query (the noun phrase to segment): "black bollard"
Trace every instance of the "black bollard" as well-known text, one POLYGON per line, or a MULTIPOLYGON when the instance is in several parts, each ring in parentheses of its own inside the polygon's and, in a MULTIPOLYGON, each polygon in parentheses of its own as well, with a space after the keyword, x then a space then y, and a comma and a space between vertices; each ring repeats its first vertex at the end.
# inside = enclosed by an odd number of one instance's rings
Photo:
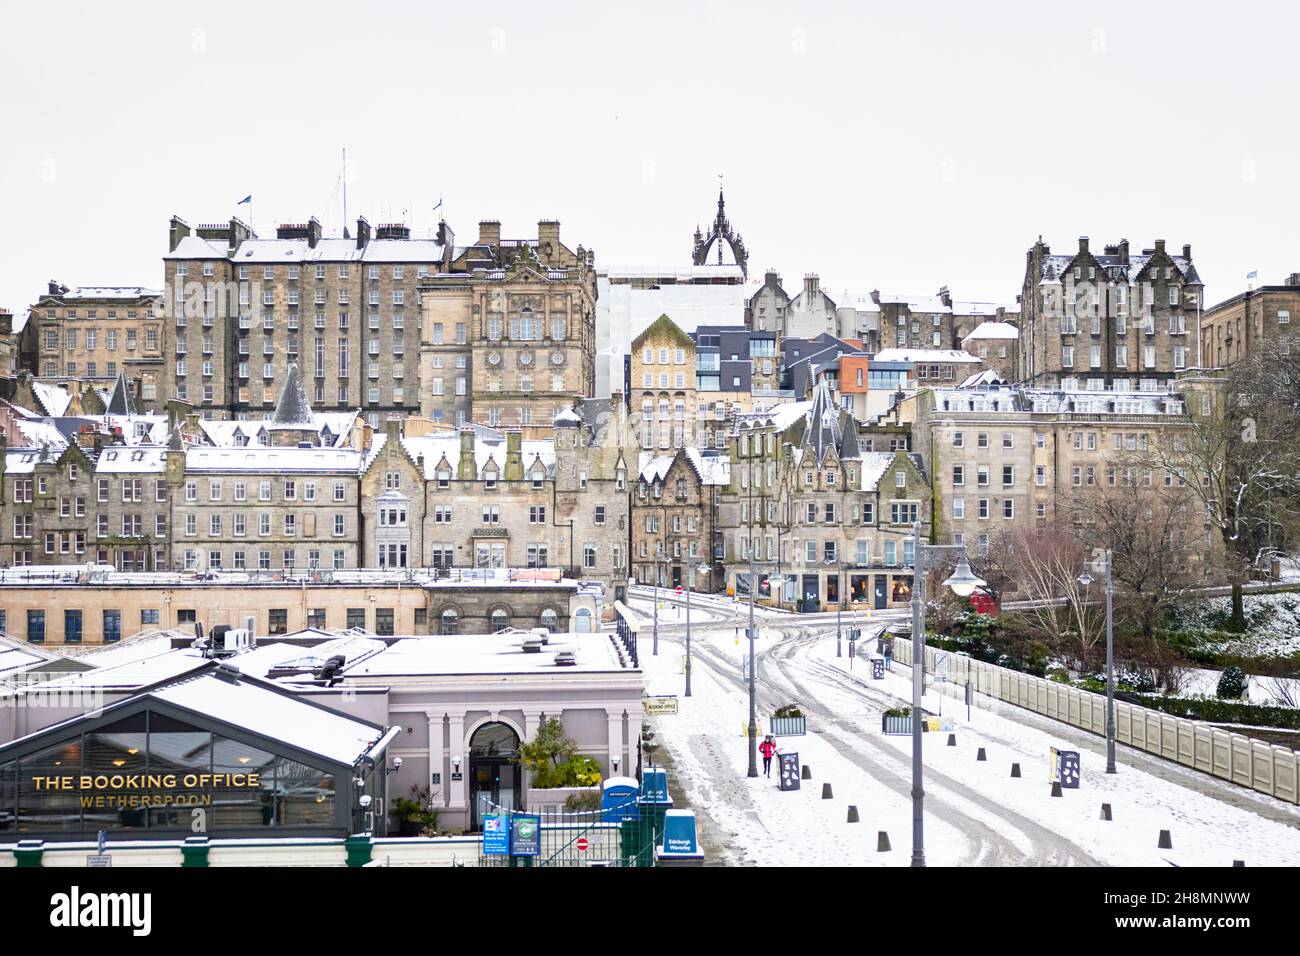
POLYGON ((949 733, 947 741, 947 746, 954 747, 956 746, 956 740, 955 733, 949 733))
POLYGON ((822 793, 822 799, 832 799, 833 797, 831 784, 827 782, 823 784, 822 793))
POLYGON ((1051 785, 1051 797, 1062 797, 1062 789, 1059 781, 1054 781, 1051 785))
POLYGON ((1010 776, 1014 778, 1020 778, 1021 774, 1020 765, 1017 763, 1013 763, 1011 767, 1011 772, 1010 776))
POLYGON ((857 806, 851 805, 848 807, 847 818, 847 823, 856 823, 860 822, 857 806))
POLYGON ((891 847, 889 837, 887 831, 878 831, 877 852, 890 852, 892 848, 891 847))
POLYGON ((1161 830, 1160 833, 1158 843, 1158 848, 1163 849, 1172 849, 1172 842, 1171 835, 1169 830, 1161 830))
POLYGON ((987 761, 986 755, 985 748, 981 747, 978 748, 976 760, 979 761, 987 761))
POLYGON ((805 780, 811 780, 812 776, 810 766, 805 764, 801 769, 801 778, 805 780))
POLYGON ((1102 803, 1101 808, 1100 819, 1103 821, 1113 821, 1112 810, 1110 803, 1102 803))

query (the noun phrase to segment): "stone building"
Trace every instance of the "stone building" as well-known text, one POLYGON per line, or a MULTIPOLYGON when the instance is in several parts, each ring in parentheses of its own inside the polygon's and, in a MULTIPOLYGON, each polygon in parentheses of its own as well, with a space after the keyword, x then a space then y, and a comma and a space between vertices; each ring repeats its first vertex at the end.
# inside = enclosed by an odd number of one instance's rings
POLYGON ((628 573, 628 468, 618 441, 621 424, 615 423, 597 432, 570 411, 557 416, 551 439, 525 440, 519 428, 503 431, 476 424, 399 438, 394 446, 395 422, 377 439, 362 480, 368 498, 363 508, 368 561, 383 542, 388 567, 394 558, 433 568, 561 568, 570 576, 601 582, 616 598, 622 595, 628 573), (382 492, 371 501, 370 495, 382 487, 382 492))
POLYGON ((817 273, 809 273, 804 276, 803 289, 792 298, 786 311, 785 330, 779 330, 781 335, 810 338, 824 333, 834 335, 839 331, 838 305, 821 287, 817 273))
POLYGON ((853 418, 836 406, 825 381, 815 386, 812 401, 782 406, 767 414, 743 419, 732 445, 731 482, 720 496, 719 511, 728 589, 738 594, 748 594, 750 558, 757 564, 758 596, 770 603, 809 611, 838 606, 884 607, 901 605, 910 599, 913 524, 921 521, 923 541, 929 538, 930 491, 918 459, 901 450, 894 453, 861 451, 853 418), (775 572, 784 585, 774 596, 765 582, 775 572))
POLYGON ((1288 354, 1297 342, 1292 331, 1293 320, 1300 321, 1300 273, 1293 273, 1281 285, 1264 285, 1238 294, 1206 310, 1200 321, 1201 348, 1199 364, 1204 368, 1227 368, 1251 353, 1260 341, 1272 342, 1282 355, 1288 354))
POLYGON ((167 567, 169 538, 169 502, 161 447, 126 444, 120 434, 86 424, 67 441, 51 424, 29 424, 0 450, 0 566, 19 568, 40 565, 108 565, 128 572, 167 567))
POLYGON ((161 409, 167 396, 163 388, 165 327, 161 313, 164 292, 138 287, 83 287, 71 289, 51 280, 48 291, 32 307, 22 334, 22 364, 49 383, 109 383, 124 373, 144 408, 161 409))
POLYGON ((601 608, 590 589, 554 573, 499 572, 475 576, 367 571, 327 573, 306 588, 307 576, 280 578, 223 572, 199 583, 191 575, 151 572, 124 575, 113 572, 91 575, 89 580, 71 582, 52 575, 33 580, 10 571, 0 575, 0 633, 33 643, 50 645, 111 643, 146 630, 202 624, 208 632, 219 623, 241 628, 251 618, 255 635, 283 635, 306 628, 341 631, 356 628, 380 635, 489 634, 508 624, 520 628, 544 626, 560 631, 595 631, 601 608))
POLYGON ((666 456, 644 456, 631 506, 632 520, 633 577, 642 584, 659 583, 663 588, 689 585, 694 567, 694 590, 711 591, 720 589, 724 576, 719 561, 722 546, 717 515, 720 491, 728 485, 730 462, 725 454, 693 448, 681 448, 666 456))
POLYGON ((405 225, 381 225, 374 230, 364 218, 357 221, 356 236, 325 237, 318 220, 278 226, 275 239, 260 239, 241 221, 192 227, 177 217, 170 224, 170 250, 164 258, 166 288, 167 394, 201 407, 205 417, 247 418, 273 407, 289 365, 300 365, 313 402, 322 409, 364 409, 374 425, 385 412, 413 413, 419 409, 420 283, 446 264, 449 232, 443 223, 436 238, 414 239, 405 225))
POLYGON ((18 371, 20 350, 19 345, 20 335, 14 330, 14 314, 7 308, 0 306, 0 377, 11 377, 16 375, 18 371))
POLYGON ((481 221, 477 242, 452 254, 441 271, 422 282, 423 328, 420 347, 421 413, 432 421, 459 424, 474 420, 491 426, 548 425, 557 413, 569 408, 573 397, 595 395, 595 285, 594 252, 579 246, 576 253, 560 242, 560 224, 552 219, 539 222, 537 239, 502 240, 500 222, 481 221))
POLYGON ((978 358, 983 368, 992 369, 1004 382, 1014 382, 1019 372, 1019 333, 1017 327, 1005 321, 990 320, 981 322, 961 340, 961 350, 978 358))
POLYGON ((1088 237, 1081 237, 1074 254, 1056 254, 1040 239, 1028 250, 1021 302, 1019 382, 1067 390, 1162 391, 1171 387, 1178 371, 1196 366, 1197 322, 1202 304, 1203 284, 1192 261, 1191 245, 1183 245, 1181 256, 1167 252, 1164 239, 1139 254, 1130 254, 1128 240, 1105 247, 1100 257, 1091 251, 1088 237))
POLYGON ((633 340, 630 353, 631 375, 630 406, 637 413, 640 447, 647 449, 670 449, 693 444, 698 440, 696 391, 697 381, 696 342, 676 325, 667 315, 663 315, 633 340))
MULTIPOLYGON (((1102 488, 1129 487, 1159 491, 1185 484, 1180 476, 1139 464, 1145 452, 1192 429, 1185 398, 1173 393, 1108 393, 1103 395, 1017 387, 978 389, 925 389, 907 403, 906 416, 911 419, 916 450, 931 477, 935 508, 934 539, 943 543, 965 543, 973 553, 985 553, 999 537, 1048 529, 1065 518, 1073 521, 1082 498, 1102 488)), ((1218 546, 1205 524, 1203 512, 1189 507, 1186 531, 1192 541, 1204 541, 1203 554, 1212 555, 1218 546)))
POLYGON ((783 338, 791 334, 788 328, 788 312, 791 300, 782 285, 780 275, 773 269, 768 269, 765 273, 763 285, 747 301, 744 314, 744 324, 750 329, 756 331, 773 331, 783 338))

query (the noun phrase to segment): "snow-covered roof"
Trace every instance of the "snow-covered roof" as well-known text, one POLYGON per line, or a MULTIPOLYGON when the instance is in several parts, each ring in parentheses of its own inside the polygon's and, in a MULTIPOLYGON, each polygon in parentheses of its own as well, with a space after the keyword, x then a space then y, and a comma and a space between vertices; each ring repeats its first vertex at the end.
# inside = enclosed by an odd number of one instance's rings
POLYGON ((44 413, 51 416, 64 416, 71 401, 71 394, 65 389, 61 387, 34 380, 31 383, 33 393, 42 406, 44 413))
POLYGON ((801 401, 781 404, 760 412, 744 413, 737 414, 736 419, 739 428, 772 427, 778 432, 783 431, 799 421, 804 420, 812 406, 812 401, 801 401))
MULTIPOLYGON (((460 433, 456 431, 443 431, 421 436, 403 438, 402 443, 412 461, 418 461, 423 456, 424 477, 428 480, 436 479, 438 465, 445 458, 450 468, 453 480, 459 473, 460 451, 460 433)), ((506 464, 507 444, 504 433, 488 428, 475 428, 474 435, 475 474, 480 478, 490 462, 503 472, 506 464)), ((530 475, 540 468, 549 476, 553 473, 555 458, 554 442, 547 440, 521 440, 521 458, 525 476, 530 475)))
POLYGON ((953 300, 951 312, 955 315, 969 316, 978 315, 995 315, 1000 308, 1009 311, 1018 311, 1018 306, 1006 306, 1001 303, 989 302, 961 301, 953 300))
POLYGON ((895 454, 886 452, 863 452, 859 457, 860 464, 859 469, 859 490, 866 491, 874 491, 885 472, 894 460, 895 454))
MULTIPOLYGON (((1117 254, 1099 254, 1091 252, 1092 256, 1099 262, 1104 272, 1100 280, 1112 279, 1133 282, 1155 256, 1153 251, 1129 255, 1126 260, 1117 254)), ((1040 274, 1040 284, 1059 283, 1079 253, 1075 252, 1064 255, 1047 255, 1042 258, 1040 274)), ((1181 255, 1166 254, 1168 259, 1188 282, 1201 282, 1191 260, 1181 255)))
POLYGON ((196 235, 189 235, 180 239, 175 249, 165 254, 162 258, 175 260, 188 259, 227 259, 227 249, 224 244, 220 245, 215 244, 196 235))
POLYGON ((363 458, 361 453, 352 449, 269 447, 251 445, 237 448, 191 447, 186 449, 186 471, 244 471, 269 473, 278 471, 301 472, 358 472, 363 458))
POLYGON ((949 313, 953 311, 942 299, 935 295, 921 295, 891 294, 882 292, 878 294, 880 304, 901 304, 906 306, 909 312, 934 313, 949 313))
POLYGON ((884 362, 937 363, 980 363, 979 359, 967 352, 959 350, 913 349, 894 348, 882 350, 875 355, 876 360, 884 362))
POLYGON ((47 420, 18 418, 14 421, 18 434, 8 436, 8 444, 11 449, 24 447, 35 448, 46 445, 53 449, 63 449, 68 443, 66 437, 54 423, 47 420))
POLYGON ((728 455, 704 455, 700 449, 692 447, 686 449, 686 453, 700 476, 702 484, 708 486, 727 486, 730 482, 730 460, 728 455))
POLYGON ((525 652, 522 645, 529 635, 509 632, 497 635, 434 636, 409 638, 396 641, 383 652, 344 669, 343 674, 348 679, 492 674, 528 674, 531 678, 549 673, 560 679, 575 672, 617 671, 626 669, 608 634, 552 634, 539 653, 525 652), (562 650, 574 652, 575 664, 557 667, 554 654, 562 650))
POLYGON ((149 297, 163 297, 163 291, 149 288, 132 286, 114 287, 96 287, 86 286, 76 288, 62 294, 61 298, 67 301, 86 300, 132 300, 149 297))
POLYGON ((109 474, 116 473, 157 473, 165 471, 167 450, 166 446, 138 446, 113 446, 103 449, 100 454, 96 466, 96 472, 109 474))
POLYGON ((957 388, 969 388, 1002 385, 1006 384, 1006 379, 1000 376, 995 369, 985 369, 968 377, 959 384, 957 388))
POLYGON ((980 323, 962 340, 963 344, 972 339, 1018 339, 1019 333, 1017 327, 1008 323, 990 320, 980 323))

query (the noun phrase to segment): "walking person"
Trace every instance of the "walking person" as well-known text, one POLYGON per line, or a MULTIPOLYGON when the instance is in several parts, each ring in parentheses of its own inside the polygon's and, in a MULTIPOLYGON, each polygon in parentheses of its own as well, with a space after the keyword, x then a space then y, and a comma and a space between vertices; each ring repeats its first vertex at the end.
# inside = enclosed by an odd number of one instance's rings
POLYGON ((777 748, 772 735, 767 735, 764 741, 759 745, 759 750, 763 758, 763 763, 765 776, 770 777, 772 760, 777 748))

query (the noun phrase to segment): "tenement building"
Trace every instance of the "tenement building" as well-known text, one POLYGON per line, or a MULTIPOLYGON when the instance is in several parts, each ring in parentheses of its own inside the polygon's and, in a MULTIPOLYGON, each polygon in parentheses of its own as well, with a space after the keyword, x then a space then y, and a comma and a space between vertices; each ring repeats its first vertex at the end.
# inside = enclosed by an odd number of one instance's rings
POLYGON ((1201 366, 1207 368, 1223 368, 1231 366, 1253 352, 1261 342, 1269 342, 1283 355, 1289 355, 1294 341, 1293 318, 1300 323, 1300 273, 1292 273, 1283 284, 1261 286, 1238 294, 1208 309, 1201 318, 1201 366))
POLYGON ((548 431, 555 414, 571 407, 573 397, 595 395, 595 285, 594 252, 579 246, 575 253, 561 242, 559 221, 539 221, 537 239, 502 239, 499 221, 481 221, 477 242, 465 248, 449 250, 445 267, 419 284, 423 301, 423 328, 420 341, 420 410, 424 417, 450 425, 475 421, 492 426, 535 426, 548 431))
POLYGON ((167 394, 200 407, 206 417, 248 418, 273 408, 289 364, 300 364, 314 404, 325 409, 365 409, 375 425, 383 411, 413 413, 419 410, 420 281, 443 267, 450 252, 445 223, 435 238, 413 239, 406 225, 382 225, 374 230, 364 218, 357 221, 356 236, 325 237, 319 221, 278 226, 275 239, 262 239, 236 218, 226 224, 191 226, 174 217, 169 228, 169 250, 164 259, 166 288, 167 394))
POLYGON ((920 522, 922 540, 929 540, 930 489, 918 459, 900 448, 897 452, 862 452, 855 423, 847 412, 836 407, 824 379, 814 389, 812 401, 779 406, 770 412, 742 418, 732 445, 730 483, 720 496, 719 511, 728 589, 743 595, 751 588, 750 570, 753 566, 759 596, 770 603, 805 610, 841 607, 880 608, 903 605, 910 599, 915 525, 920 522), (777 594, 772 594, 768 583, 774 574, 784 583, 777 594))
POLYGON ((28 321, 23 330, 21 364, 50 383, 79 382, 108 384, 124 373, 143 408, 161 409, 166 396, 163 391, 165 330, 161 311, 163 292, 137 287, 83 287, 72 289, 51 281, 47 292, 31 307, 28 321))
POLYGON ((1184 535, 1199 554, 1211 556, 1218 544, 1204 522, 1204 507, 1194 507, 1185 476, 1154 465, 1161 443, 1186 442, 1193 423, 1184 396, 1173 393, 1109 393, 1102 395, 1008 386, 983 389, 925 389, 905 403, 905 414, 912 419, 915 448, 931 478, 935 509, 934 540, 944 543, 965 543, 972 554, 985 554, 998 542, 1089 522, 1103 495, 1122 494, 1179 499, 1186 512, 1184 535))
POLYGON ((629 399, 631 407, 639 412, 638 424, 641 447, 647 449, 680 448, 698 441, 696 392, 697 384, 696 342, 665 314, 633 340, 630 355, 631 380, 629 399))
POLYGON ((1080 237, 1077 252, 1054 255, 1041 238, 1028 250, 1021 304, 1019 380, 1032 385, 1066 390, 1161 391, 1171 387, 1177 371, 1196 366, 1197 326, 1204 286, 1192 261, 1191 245, 1183 245, 1181 255, 1168 253, 1163 239, 1138 254, 1130 253, 1128 240, 1105 247, 1100 256, 1091 251, 1088 237, 1080 237))
POLYGON ((710 449, 680 448, 670 455, 644 456, 632 504, 632 539, 634 576, 638 582, 669 587, 686 586, 694 582, 694 590, 718 590, 723 580, 721 531, 718 516, 720 492, 729 485, 730 462, 727 456, 710 449))

